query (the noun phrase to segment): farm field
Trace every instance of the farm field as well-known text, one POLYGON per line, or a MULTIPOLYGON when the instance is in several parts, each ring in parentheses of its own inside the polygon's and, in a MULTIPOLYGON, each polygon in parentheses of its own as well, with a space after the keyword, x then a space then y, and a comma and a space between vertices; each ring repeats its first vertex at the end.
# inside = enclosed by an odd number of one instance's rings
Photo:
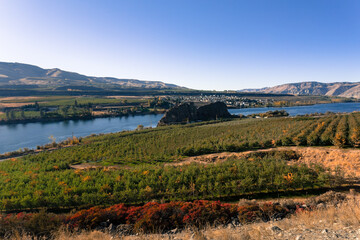
POLYGON ((286 1, 128 1, 48 1, 6 0, 1 2, 0 77, 0 240, 156 240, 241 240, 284 239, 288 240, 327 239, 360 239, 360 92, 359 43, 360 3, 356 1, 286 1))
POLYGON ((338 115, 327 115, 323 117, 307 117, 260 119, 247 119, 222 122, 207 122, 176 126, 172 126, 87 137, 80 140, 79 145, 50 152, 44 152, 6 161, 0 163, 0 180, 3 186, 0 191, 0 198, 2 210, 40 208, 44 206, 55 208, 66 208, 115 204, 121 202, 129 204, 138 204, 154 199, 161 199, 165 201, 178 200, 212 199, 227 198, 246 194, 261 193, 335 186, 342 183, 342 176, 339 171, 335 174, 317 163, 305 164, 288 164, 292 152, 283 152, 250 158, 233 157, 227 161, 214 165, 193 164, 182 166, 164 166, 164 163, 178 163, 188 157, 219 152, 238 152, 282 146, 318 146, 357 147, 359 143, 359 113, 338 115), (75 168, 85 164, 91 168, 75 168))
POLYGON ((0 97, 0 123, 4 124, 11 123, 18 123, 56 121, 75 119, 90 119, 97 117, 126 116, 130 114, 144 114, 160 112, 164 111, 163 107, 169 107, 162 101, 157 98, 141 96, 137 97, 132 96, 119 98, 118 97, 94 96, 44 96, 42 97, 0 97))
POLYGON ((27 161, 36 162, 40 159, 46 159, 56 165, 67 167, 74 164, 91 163, 105 166, 118 165, 156 164, 164 162, 171 162, 183 159, 184 157, 221 152, 239 152, 247 150, 284 146, 327 146, 348 147, 358 147, 360 143, 360 113, 339 115, 330 115, 323 117, 307 117, 260 119, 247 119, 219 122, 196 123, 187 125, 162 127, 153 129, 146 129, 139 131, 125 131, 117 133, 93 136, 83 138, 80 145, 48 153, 42 153, 35 156, 31 155, 23 158, 27 161))
POLYGON ((81 170, 65 169, 49 164, 42 164, 20 160, 1 162, 1 175, 0 180, 3 184, 0 193, 2 204, 2 210, 22 210, 45 207, 53 209, 115 204, 117 203, 138 204, 144 203, 153 199, 157 199, 165 201, 227 198, 254 193, 265 193, 290 190, 337 186, 341 182, 339 176, 333 176, 319 165, 314 165, 310 168, 304 164, 288 165, 285 160, 271 158, 267 159, 255 159, 251 161, 238 159, 220 164, 206 166, 197 164, 180 167, 169 167, 141 165, 137 167, 117 169, 104 168, 81 170))
POLYGON ((38 102, 40 106, 65 106, 74 105, 75 99, 78 104, 82 105, 89 104, 121 104, 125 100, 129 103, 146 103, 147 101, 146 99, 139 97, 134 98, 128 97, 124 97, 123 99, 114 97, 102 97, 80 96, 76 97, 72 96, 45 96, 43 97, 6 97, 0 98, 0 104, 3 104, 6 108, 6 106, 11 107, 10 103, 11 104, 24 104, 22 105, 31 104, 35 104, 35 102, 38 102))
POLYGON ((188 101, 201 102, 213 102, 220 101, 227 102, 228 108, 237 108, 270 107, 299 106, 326 103, 337 103, 356 102, 356 99, 348 99, 339 97, 317 96, 288 96, 265 94, 240 94, 230 95, 224 92, 216 92, 216 94, 202 95, 202 93, 188 95, 185 90, 181 95, 175 93, 171 94, 157 95, 152 94, 146 95, 121 95, 117 96, 105 95, 98 96, 94 95, 88 95, 70 96, 65 94, 64 96, 55 96, 51 95, 47 96, 32 96, 0 97, 0 124, 39 122, 60 121, 69 120, 90 119, 98 117, 107 117, 137 115, 141 115, 153 113, 162 113, 179 103, 188 101))

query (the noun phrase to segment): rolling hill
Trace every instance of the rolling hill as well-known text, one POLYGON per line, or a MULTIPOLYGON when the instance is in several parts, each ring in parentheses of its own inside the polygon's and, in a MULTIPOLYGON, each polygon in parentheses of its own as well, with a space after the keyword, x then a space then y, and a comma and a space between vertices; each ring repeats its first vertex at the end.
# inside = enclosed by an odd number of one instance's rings
POLYGON ((51 69, 44 69, 37 66, 27 64, 17 63, 0 62, 0 88, 19 89, 37 89, 35 88, 45 89, 74 91, 85 90, 99 90, 139 88, 144 89, 185 89, 185 88, 172 84, 165 83, 160 81, 145 81, 133 79, 121 79, 109 77, 96 77, 83 75, 73 72, 65 71, 57 68, 51 69))
POLYGON ((305 95, 317 95, 334 96, 347 97, 360 98, 360 82, 336 82, 332 83, 310 82, 301 82, 299 83, 292 83, 280 85, 274 87, 270 87, 257 89, 244 89, 239 92, 250 92, 269 93, 282 94, 305 95))

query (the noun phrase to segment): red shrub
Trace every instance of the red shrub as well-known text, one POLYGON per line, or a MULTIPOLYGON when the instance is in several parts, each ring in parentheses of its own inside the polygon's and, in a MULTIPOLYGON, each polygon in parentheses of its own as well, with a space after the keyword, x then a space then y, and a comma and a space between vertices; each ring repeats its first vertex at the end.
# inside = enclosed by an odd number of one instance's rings
POLYGON ((240 222, 242 223, 246 223, 253 222, 258 219, 261 215, 261 211, 259 206, 258 204, 254 204, 252 205, 240 206, 238 209, 238 217, 240 222))
POLYGON ((161 232, 173 229, 174 228, 180 228, 184 226, 183 221, 184 213, 181 209, 182 202, 172 202, 168 203, 161 204, 157 203, 149 203, 141 207, 134 207, 129 209, 128 215, 127 219, 129 224, 134 224, 135 231, 152 232, 161 232))
POLYGON ((23 231, 32 234, 40 236, 45 236, 58 229, 64 222, 65 216, 61 214, 57 214, 47 213, 45 211, 41 211, 37 213, 27 213, 21 212, 17 214, 0 215, 0 238, 6 236, 11 236, 15 232, 19 232, 23 231))
POLYGON ((253 222, 258 220, 267 221, 278 218, 282 218, 289 214, 289 210, 283 207, 278 204, 274 204, 270 202, 269 203, 265 203, 260 205, 256 203, 250 205, 240 206, 238 209, 238 217, 240 222, 242 223, 246 223, 253 222))
POLYGON ((108 219, 114 224, 123 224, 126 222, 126 218, 128 214, 128 207, 123 204, 117 204, 105 209, 104 210, 103 214, 106 216, 104 217, 108 219))
POLYGON ((182 221, 186 224, 198 226, 204 226, 207 224, 225 224, 231 222, 231 220, 237 216, 237 209, 236 205, 221 203, 218 201, 208 201, 201 200, 197 201, 184 203, 181 209, 186 213, 182 221))
POLYGON ((280 218, 280 219, 285 217, 288 213, 289 215, 289 210, 283 207, 278 204, 266 203, 260 206, 260 208, 262 213, 261 218, 264 221, 271 221, 269 220, 280 218))
POLYGON ((173 202, 161 204, 156 202, 150 202, 142 206, 137 206, 127 207, 123 204, 116 205, 103 209, 99 207, 94 207, 87 210, 82 210, 76 213, 67 219, 68 225, 73 228, 93 228, 99 226, 100 223, 108 220, 115 225, 127 223, 133 225, 135 231, 150 232, 161 232, 177 228, 182 228, 187 225, 191 225, 201 227, 208 225, 227 224, 238 218, 240 222, 245 223, 252 222, 256 220, 262 220, 267 221, 271 219, 285 216, 288 212, 286 208, 270 203, 260 205, 254 204, 244 206, 240 206, 233 204, 222 203, 219 201, 211 201, 200 200, 192 202, 173 202))
POLYGON ((69 217, 66 221, 71 228, 93 228, 97 226, 102 222, 106 222, 108 220, 115 224, 122 224, 126 222, 127 210, 129 209, 123 204, 119 204, 103 209, 97 206, 86 210, 82 210, 69 217))

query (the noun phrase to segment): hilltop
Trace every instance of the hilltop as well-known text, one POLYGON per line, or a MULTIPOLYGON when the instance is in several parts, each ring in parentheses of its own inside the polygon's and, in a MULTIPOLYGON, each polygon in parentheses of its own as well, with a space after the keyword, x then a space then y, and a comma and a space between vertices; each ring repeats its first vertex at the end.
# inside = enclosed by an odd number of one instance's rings
POLYGON ((332 96, 347 97, 360 98, 360 82, 336 82, 332 83, 310 82, 302 82, 298 83, 292 83, 280 85, 276 86, 257 89, 244 89, 239 92, 252 92, 265 93, 282 94, 305 95, 319 95, 332 96))
POLYGON ((71 91, 88 90, 126 89, 142 88, 143 89, 185 89, 185 88, 172 84, 165 83, 160 81, 147 81, 132 79, 121 79, 110 77, 100 77, 88 76, 73 72, 65 71, 57 68, 49 69, 45 69, 32 65, 20 63, 16 63, 0 62, 0 88, 19 89, 38 89, 61 90, 71 91))

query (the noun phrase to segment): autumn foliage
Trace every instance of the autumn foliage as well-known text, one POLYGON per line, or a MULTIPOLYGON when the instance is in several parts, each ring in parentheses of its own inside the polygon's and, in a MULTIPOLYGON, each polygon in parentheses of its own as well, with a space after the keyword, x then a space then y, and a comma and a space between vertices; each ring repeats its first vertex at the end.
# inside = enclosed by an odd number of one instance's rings
POLYGON ((22 232, 30 233, 34 235, 41 236, 49 235, 50 233, 59 229, 64 223, 66 217, 62 214, 58 214, 46 213, 45 211, 41 211, 37 213, 27 213, 23 212, 11 214, 6 214, 0 215, 0 238, 3 239, 2 237, 6 236, 10 236, 15 233, 22 232))
POLYGON ((180 201, 165 203, 150 202, 142 206, 130 206, 128 207, 123 204, 115 205, 108 208, 102 208, 96 207, 86 210, 82 210, 67 218, 66 222, 71 229, 89 229, 94 228, 104 222, 108 221, 114 224, 129 224, 133 225, 134 231, 149 232, 161 232, 170 230, 176 228, 180 229, 189 226, 203 227, 207 225, 223 225, 231 223, 233 221, 237 221, 241 223, 247 223, 259 220, 269 221, 278 215, 284 216, 290 212, 287 209, 278 205, 270 203, 261 204, 255 203, 250 205, 242 206, 235 204, 222 203, 218 201, 213 201, 200 200, 192 202, 184 202, 180 201))

